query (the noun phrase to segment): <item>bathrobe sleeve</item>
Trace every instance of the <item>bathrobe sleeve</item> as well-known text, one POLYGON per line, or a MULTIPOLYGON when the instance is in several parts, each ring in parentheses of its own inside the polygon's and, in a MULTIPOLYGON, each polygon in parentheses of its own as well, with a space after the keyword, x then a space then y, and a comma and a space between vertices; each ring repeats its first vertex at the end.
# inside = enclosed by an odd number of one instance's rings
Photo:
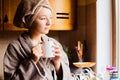
MULTIPOLYGON (((38 73, 37 67, 36 66, 32 60, 32 59, 28 57, 24 58, 23 56, 25 55, 21 53, 23 51, 19 49, 21 48, 13 44, 10 44, 8 47, 4 56, 4 63, 3 61, 4 67, 4 80, 38 80, 38 78, 40 79, 40 76, 35 73, 38 73)), ((42 80, 42 77, 41 79, 42 80)))
POLYGON ((61 80, 71 80, 71 72, 70 71, 68 59, 65 53, 63 51, 64 55, 63 53, 64 57, 63 55, 61 62, 62 72, 63 76, 62 74, 63 79, 61 80))
POLYGON ((53 39, 53 41, 55 41, 59 46, 62 54, 61 63, 61 68, 62 72, 61 70, 62 74, 61 72, 58 77, 59 79, 58 80, 60 80, 60 79, 63 80, 72 80, 72 78, 70 70, 68 58, 66 54, 63 49, 62 45, 57 41, 53 39), (62 78, 61 79, 61 77, 62 77, 62 78))

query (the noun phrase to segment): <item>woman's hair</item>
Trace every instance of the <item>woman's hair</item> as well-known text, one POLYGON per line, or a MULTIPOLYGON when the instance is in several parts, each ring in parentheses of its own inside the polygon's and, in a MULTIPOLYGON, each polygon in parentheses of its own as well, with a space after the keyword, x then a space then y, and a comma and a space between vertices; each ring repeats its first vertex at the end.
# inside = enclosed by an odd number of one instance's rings
POLYGON ((36 16, 42 7, 44 7, 50 9, 52 12, 52 10, 48 1, 49 0, 21 0, 21 1, 17 8, 16 13, 14 17, 14 19, 13 24, 18 27, 20 27, 29 28, 32 24, 36 16))

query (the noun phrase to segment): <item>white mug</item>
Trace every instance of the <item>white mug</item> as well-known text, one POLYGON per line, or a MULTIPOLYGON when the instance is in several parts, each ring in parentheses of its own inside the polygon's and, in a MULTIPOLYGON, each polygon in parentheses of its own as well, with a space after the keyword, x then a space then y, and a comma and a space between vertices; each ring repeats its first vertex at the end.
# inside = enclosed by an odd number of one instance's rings
POLYGON ((43 52, 44 56, 42 57, 52 58, 50 57, 55 57, 54 54, 54 50, 53 45, 54 45, 53 41, 49 40, 47 42, 46 40, 43 44, 42 49, 43 47, 43 52))

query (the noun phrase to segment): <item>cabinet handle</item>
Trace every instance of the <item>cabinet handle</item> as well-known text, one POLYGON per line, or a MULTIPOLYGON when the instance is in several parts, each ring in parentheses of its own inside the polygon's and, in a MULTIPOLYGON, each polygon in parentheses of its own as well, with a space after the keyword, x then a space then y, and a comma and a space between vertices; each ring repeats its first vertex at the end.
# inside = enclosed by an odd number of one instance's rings
POLYGON ((55 18, 60 19, 69 19, 69 13, 56 13, 57 15, 57 17, 55 18))
POLYGON ((69 17, 57 17, 57 19, 69 19, 69 17))
POLYGON ((55 13, 58 15, 69 15, 69 13, 55 13))

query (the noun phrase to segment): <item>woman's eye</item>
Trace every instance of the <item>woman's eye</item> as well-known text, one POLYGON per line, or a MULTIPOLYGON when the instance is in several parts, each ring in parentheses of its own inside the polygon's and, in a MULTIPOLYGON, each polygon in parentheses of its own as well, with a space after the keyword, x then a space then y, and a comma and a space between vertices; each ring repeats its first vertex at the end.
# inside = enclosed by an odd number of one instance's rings
POLYGON ((40 20, 46 20, 46 18, 40 18, 40 20))

